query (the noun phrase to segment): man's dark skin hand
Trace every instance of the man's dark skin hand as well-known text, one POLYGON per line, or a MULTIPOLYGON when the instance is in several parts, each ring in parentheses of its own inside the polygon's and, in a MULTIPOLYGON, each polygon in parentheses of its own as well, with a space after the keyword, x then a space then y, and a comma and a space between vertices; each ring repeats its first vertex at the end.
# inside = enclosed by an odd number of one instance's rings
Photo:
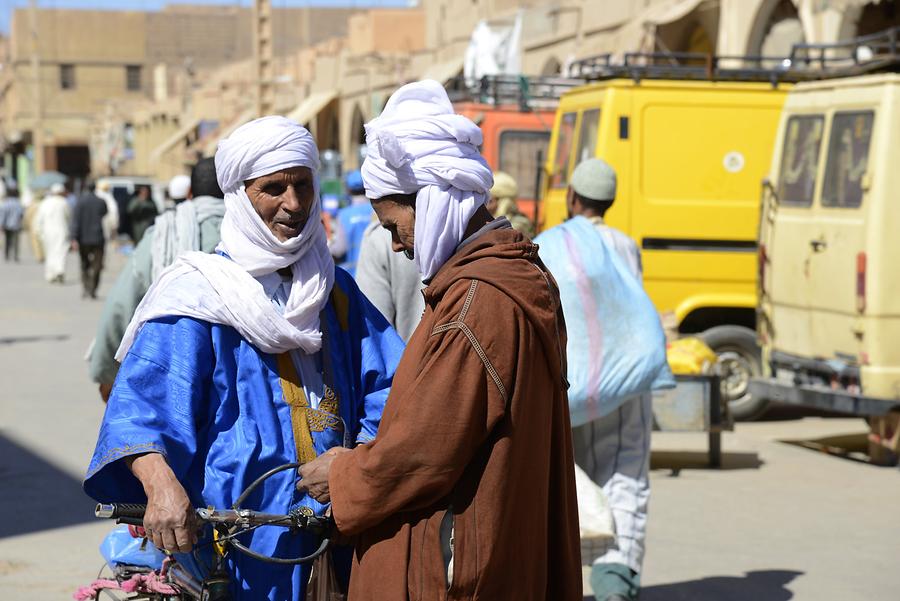
POLYGON ((197 541, 197 525, 195 511, 184 489, 177 479, 163 456, 157 453, 149 453, 126 458, 128 466, 142 484, 148 498, 147 507, 143 522, 148 537, 158 549, 170 552, 190 552, 197 541))
POLYGON ((104 403, 107 403, 109 399, 113 385, 112 383, 99 383, 99 392, 102 399, 104 403))
POLYGON ((337 455, 350 451, 350 449, 339 447, 333 447, 315 459, 301 466, 298 470, 302 480, 297 484, 297 489, 302 492, 306 492, 313 498, 321 503, 330 503, 329 475, 332 462, 337 455))

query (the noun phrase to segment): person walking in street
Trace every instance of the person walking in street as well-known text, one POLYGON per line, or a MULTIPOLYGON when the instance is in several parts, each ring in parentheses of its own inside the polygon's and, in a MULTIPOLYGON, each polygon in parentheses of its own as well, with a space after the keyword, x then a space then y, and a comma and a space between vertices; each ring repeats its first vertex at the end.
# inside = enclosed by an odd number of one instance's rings
POLYGON ((120 221, 118 204, 110 191, 111 187, 108 181, 100 181, 95 188, 95 194, 105 202, 107 207, 107 212, 103 219, 103 225, 104 237, 108 243, 113 243, 118 239, 119 219, 120 221))
POLYGON ((24 216, 24 209, 20 201, 17 189, 10 186, 6 192, 5 197, 0 205, 0 225, 4 232, 4 257, 7 262, 11 260, 19 262, 19 235, 22 228, 24 216))
POLYGON ((530 238, 535 236, 534 225, 519 209, 516 200, 518 196, 518 185, 514 178, 505 172, 494 172, 494 184, 490 192, 491 196, 487 204, 488 211, 495 217, 506 217, 514 228, 530 238))
POLYGON ((37 215, 44 198, 38 194, 33 194, 31 203, 25 207, 23 223, 24 230, 27 230, 29 242, 31 246, 33 254, 38 263, 44 263, 45 259, 45 254, 44 249, 37 226, 37 215))
MULTIPOLYGON (((650 489, 648 476, 652 422, 650 388, 646 392, 621 400, 614 406, 605 408, 607 413, 598 419, 573 428, 575 461, 606 494, 613 515, 615 539, 600 548, 595 548, 590 580, 596 601, 636 601, 639 593, 650 489)), ((579 164, 573 172, 567 199, 570 221, 537 237, 542 257, 552 272, 558 273, 565 317, 570 324, 596 324, 599 312, 584 301, 584 293, 592 294, 590 281, 567 287, 564 273, 573 266, 580 273, 608 274, 609 268, 584 269, 599 261, 621 259, 627 269, 626 275, 640 283, 642 279, 641 256, 637 245, 631 238, 604 223, 604 215, 613 204, 616 194, 616 175, 613 169, 601 159, 589 159, 579 164), (565 232, 562 236, 556 236, 556 230, 565 232)), ((597 355, 581 356, 571 343, 568 348, 570 393, 576 388, 584 366, 601 362, 597 355)), ((603 303, 605 296, 596 296, 592 302, 603 303)), ((590 338, 592 332, 580 332, 580 336, 590 338)), ((603 330, 611 324, 598 323, 598 328, 603 330)), ((601 281, 599 286, 602 290, 607 282, 601 281)), ((599 343, 587 346, 604 346, 599 343)))
POLYGON ((172 204, 172 208, 176 207, 190 197, 190 177, 184 174, 180 174, 173 177, 169 182, 166 189, 167 195, 172 204))
MULTIPOLYGON (((196 530, 196 507, 232 507, 246 488, 276 465, 308 461, 332 448, 363 446, 375 437, 403 343, 343 269, 334 266, 319 217, 318 150, 310 132, 288 118, 271 116, 249 122, 220 142, 215 157, 217 180, 225 195, 226 208, 218 253, 189 252, 180 256, 151 287, 129 325, 117 355, 122 362, 104 417, 83 489, 97 501, 147 503, 143 524, 153 545, 168 552, 192 553, 200 565, 213 566, 212 532, 196 530)), ((312 565, 274 565, 236 553, 223 563, 234 601, 304 601, 312 565)), ((264 493, 249 498, 257 510, 269 513, 293 511, 323 516, 327 506, 297 491, 298 472, 284 471, 266 480, 264 493)), ((314 533, 263 527, 241 541, 256 553, 292 558, 309 553, 318 542, 314 533)), ((346 584, 350 549, 331 550, 337 576, 346 584)))
POLYGON ((214 158, 200 159, 193 169, 190 178, 189 201, 181 203, 174 209, 159 216, 135 249, 110 291, 99 320, 93 344, 88 358, 90 377, 99 387, 102 400, 107 400, 119 368, 115 355, 129 322, 153 281, 183 253, 192 251, 213 252, 220 241, 220 228, 225 212, 224 196, 217 181, 214 158))
POLYGON ((64 283, 66 266, 66 260, 70 247, 70 239, 69 235, 71 211, 65 195, 65 187, 61 184, 53 184, 50 188, 50 193, 42 200, 35 216, 35 221, 34 225, 45 253, 45 279, 51 283, 64 283))
POLYGON ((134 246, 137 246, 143 238, 146 231, 153 223, 158 214, 158 210, 156 205, 151 196, 151 186, 143 185, 138 186, 136 195, 132 198, 128 205, 127 211, 131 226, 132 239, 134 246))
POLYGON ((337 241, 332 247, 344 250, 342 267, 355 277, 362 238, 366 229, 371 222, 373 214, 371 205, 366 197, 361 174, 357 169, 349 172, 345 178, 345 184, 350 196, 350 205, 339 210, 333 224, 335 229, 334 236, 337 241))
POLYGON ((537 247, 509 226, 507 219, 493 219, 484 206, 492 183, 491 171, 478 150, 483 135, 476 124, 456 114, 442 85, 428 80, 403 86, 389 100, 381 116, 365 126, 368 152, 362 170, 366 190, 381 224, 392 233, 394 251, 411 255, 428 286, 424 291, 426 310, 398 367, 376 439, 350 450, 335 448, 300 468, 300 487, 322 502, 330 501, 339 534, 357 537, 349 594, 352 601, 453 600, 582 601, 579 534, 569 418, 565 387, 565 327, 556 286, 537 258, 537 247))
POLYGON ((100 276, 103 266, 106 239, 103 226, 103 220, 108 211, 106 202, 87 188, 77 200, 73 212, 70 233, 73 249, 78 251, 80 258, 82 289, 82 298, 96 299, 100 276))

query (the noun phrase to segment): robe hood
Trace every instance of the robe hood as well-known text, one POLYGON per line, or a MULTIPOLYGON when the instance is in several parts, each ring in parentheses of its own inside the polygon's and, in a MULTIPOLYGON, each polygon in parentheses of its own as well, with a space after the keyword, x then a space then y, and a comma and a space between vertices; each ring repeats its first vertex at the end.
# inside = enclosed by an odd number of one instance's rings
POLYGON ((477 280, 493 286, 511 298, 523 310, 547 349, 557 349, 560 342, 565 346, 565 329, 557 284, 538 256, 538 246, 516 230, 509 228, 489 231, 461 248, 442 266, 423 293, 426 303, 432 306, 459 280, 477 280), (549 287, 551 291, 549 297, 545 293, 549 287))

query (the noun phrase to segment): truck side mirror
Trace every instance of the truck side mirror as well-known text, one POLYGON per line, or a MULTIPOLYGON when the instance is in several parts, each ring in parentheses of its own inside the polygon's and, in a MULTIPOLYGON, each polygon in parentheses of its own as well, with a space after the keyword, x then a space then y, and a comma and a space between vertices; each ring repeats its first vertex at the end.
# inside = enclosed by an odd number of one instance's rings
POLYGON ((775 204, 779 204, 779 200, 777 191, 775 186, 769 178, 765 177, 762 181, 763 193, 765 199, 765 196, 772 198, 775 204))
POLYGON ((872 178, 871 173, 867 171, 861 178, 860 185, 862 190, 866 192, 870 190, 872 183, 872 178))

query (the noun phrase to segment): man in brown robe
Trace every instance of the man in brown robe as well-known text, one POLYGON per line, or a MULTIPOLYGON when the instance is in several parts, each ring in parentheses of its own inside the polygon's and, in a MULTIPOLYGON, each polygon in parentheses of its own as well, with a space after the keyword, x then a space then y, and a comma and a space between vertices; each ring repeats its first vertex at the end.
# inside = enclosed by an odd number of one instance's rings
POLYGON ((383 226, 392 233, 393 250, 413 257, 426 283, 424 314, 398 367, 376 440, 351 450, 334 448, 301 468, 301 486, 322 501, 330 498, 338 532, 357 541, 349 594, 350 601, 451 600, 580 601, 582 597, 579 535, 565 375, 565 328, 556 284, 538 259, 537 247, 510 227, 506 218, 494 219, 483 206, 491 186, 491 172, 477 150, 482 138, 477 126, 455 114, 441 85, 428 81, 403 86, 388 103, 382 116, 367 125, 368 154, 362 171, 368 195, 383 226))

